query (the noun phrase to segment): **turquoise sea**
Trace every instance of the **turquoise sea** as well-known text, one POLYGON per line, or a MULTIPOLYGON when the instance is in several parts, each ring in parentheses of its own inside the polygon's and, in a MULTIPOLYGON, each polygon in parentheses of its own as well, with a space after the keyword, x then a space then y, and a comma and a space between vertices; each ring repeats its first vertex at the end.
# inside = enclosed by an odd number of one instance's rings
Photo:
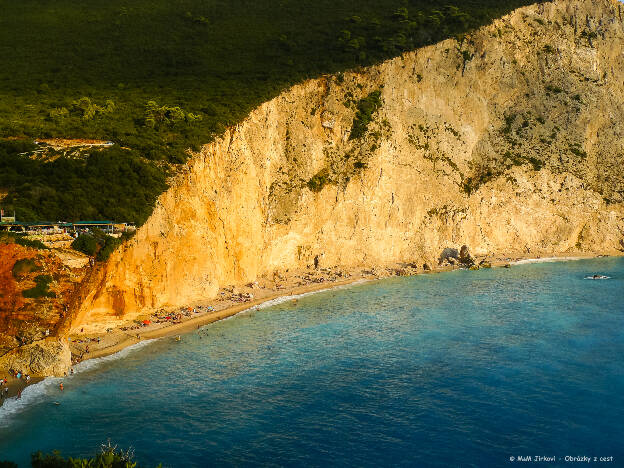
POLYGON ((65 380, 62 394, 55 379, 28 388, 20 401, 14 400, 0 408, 0 457, 27 466, 31 451, 59 449, 65 455, 91 455, 108 440, 122 448, 132 448, 143 466, 199 467, 208 466, 352 466, 356 467, 399 466, 481 467, 518 465, 517 456, 556 457, 540 466, 579 466, 564 460, 568 456, 613 457, 614 462, 595 462, 592 466, 624 466, 624 259, 604 259, 520 265, 507 269, 462 271, 377 281, 311 295, 242 314, 183 336, 180 342, 168 338, 150 342, 111 358, 83 363, 79 373, 65 380), (612 278, 596 281, 583 278, 596 272, 612 278))

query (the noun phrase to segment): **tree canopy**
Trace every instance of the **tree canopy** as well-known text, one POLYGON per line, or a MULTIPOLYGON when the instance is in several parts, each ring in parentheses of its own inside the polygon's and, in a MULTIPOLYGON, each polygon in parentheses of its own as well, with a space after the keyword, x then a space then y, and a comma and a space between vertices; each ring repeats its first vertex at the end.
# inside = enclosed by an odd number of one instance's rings
POLYGON ((9 193, 0 203, 4 209, 15 209, 21 219, 67 219, 105 218, 142 223, 151 212, 156 196, 166 188, 165 179, 170 170, 187 159, 187 149, 196 149, 245 117, 254 107, 278 94, 283 89, 304 79, 380 62, 406 51, 450 37, 458 37, 532 0, 448 0, 442 3, 430 0, 176 0, 95 0, 88 2, 73 0, 5 2, 0 20, 0 52, 4 60, 0 72, 0 140, 0 191, 9 193), (82 158, 31 158, 32 140, 45 137, 90 138, 114 141, 115 147, 92 151, 82 158))

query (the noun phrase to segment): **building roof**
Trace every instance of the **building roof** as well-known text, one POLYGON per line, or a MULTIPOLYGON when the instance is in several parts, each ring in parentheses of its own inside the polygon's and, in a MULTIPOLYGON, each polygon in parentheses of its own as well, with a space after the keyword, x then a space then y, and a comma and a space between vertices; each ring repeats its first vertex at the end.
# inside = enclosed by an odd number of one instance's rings
POLYGON ((88 221, 66 222, 37 221, 28 222, 27 221, 0 221, 0 226, 23 226, 27 227, 32 226, 52 226, 69 227, 77 225, 77 226, 104 225, 109 225, 116 224, 112 221, 88 221))
POLYGON ((110 224, 116 224, 112 221, 76 221, 78 222, 69 223, 67 224, 80 225, 91 225, 110 224))

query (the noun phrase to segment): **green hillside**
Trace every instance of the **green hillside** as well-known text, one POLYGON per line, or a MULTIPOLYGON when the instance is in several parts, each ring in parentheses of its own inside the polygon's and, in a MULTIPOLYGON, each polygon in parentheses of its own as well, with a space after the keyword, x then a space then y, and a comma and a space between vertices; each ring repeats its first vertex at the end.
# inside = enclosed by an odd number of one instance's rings
POLYGON ((166 188, 166 175, 187 157, 186 149, 199 147, 248 114, 257 105, 277 95, 281 90, 304 79, 381 61, 409 50, 466 32, 531 1, 523 0, 450 0, 445 2, 418 0, 56 0, 1 0, 0 33, 0 172, 0 205, 6 210, 16 210, 19 219, 70 219, 101 218, 142 223, 149 215, 156 197, 166 188), (44 158, 32 158, 33 139, 50 137, 90 138, 114 141, 115 147, 56 158, 53 151, 44 158))

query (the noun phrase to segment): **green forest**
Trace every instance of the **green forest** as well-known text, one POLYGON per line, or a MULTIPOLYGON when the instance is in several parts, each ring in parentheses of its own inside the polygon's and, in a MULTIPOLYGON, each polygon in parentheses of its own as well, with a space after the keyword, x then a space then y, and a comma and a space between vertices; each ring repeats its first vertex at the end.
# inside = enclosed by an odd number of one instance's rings
POLYGON ((196 149, 245 117, 252 109, 294 83, 310 78, 373 64, 412 49, 451 37, 458 37, 518 7, 535 2, 524 0, 449 0, 444 2, 421 0, 95 0, 23 0, 3 3, 0 18, 0 52, 4 60, 0 72, 0 206, 23 220, 60 220, 99 219, 143 223, 151 212, 157 196, 166 189, 166 179, 188 156, 188 149, 196 149), (110 148, 87 151, 79 157, 32 158, 36 139, 52 137, 101 139, 116 143, 110 148))

